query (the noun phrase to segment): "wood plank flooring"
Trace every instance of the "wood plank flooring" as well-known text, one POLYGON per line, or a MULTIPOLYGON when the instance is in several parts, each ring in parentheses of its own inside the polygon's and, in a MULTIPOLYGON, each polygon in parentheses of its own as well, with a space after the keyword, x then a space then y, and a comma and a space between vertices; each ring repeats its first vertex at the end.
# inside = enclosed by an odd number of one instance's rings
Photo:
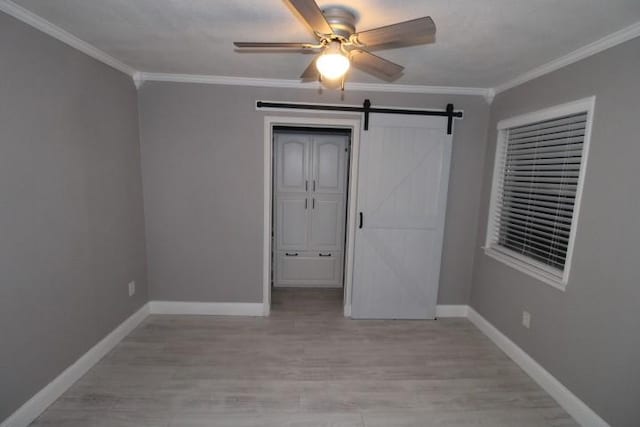
POLYGON ((36 420, 34 426, 139 426, 183 427, 332 426, 336 427, 445 426, 576 426, 575 422, 538 386, 466 319, 443 319, 435 321, 356 321, 342 318, 341 289, 285 289, 273 291, 272 314, 269 318, 194 316, 151 316, 36 420))

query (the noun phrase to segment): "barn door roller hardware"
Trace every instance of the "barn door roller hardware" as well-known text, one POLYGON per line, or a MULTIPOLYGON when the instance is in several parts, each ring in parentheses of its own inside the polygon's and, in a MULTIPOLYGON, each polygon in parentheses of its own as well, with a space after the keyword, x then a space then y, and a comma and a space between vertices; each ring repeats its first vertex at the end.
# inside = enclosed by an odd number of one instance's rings
POLYGON ((462 111, 455 111, 452 103, 446 105, 446 110, 418 110, 408 109, 372 107, 370 99, 365 99, 362 107, 333 105, 307 104, 300 104, 260 101, 256 103, 257 108, 291 109, 308 110, 334 111, 341 112, 359 112, 364 113, 364 130, 367 131, 369 126, 369 115, 372 113, 395 114, 433 116, 442 116, 447 117, 448 121, 447 128, 447 134, 451 134, 453 119, 463 117, 462 111))

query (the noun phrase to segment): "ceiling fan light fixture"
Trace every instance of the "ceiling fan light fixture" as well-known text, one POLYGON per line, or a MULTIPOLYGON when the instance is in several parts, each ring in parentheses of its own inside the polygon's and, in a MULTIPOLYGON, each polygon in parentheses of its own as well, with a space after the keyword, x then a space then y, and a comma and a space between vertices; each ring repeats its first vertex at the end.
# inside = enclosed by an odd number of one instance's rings
POLYGON ((340 78, 347 72, 350 67, 350 62, 348 57, 341 51, 340 44, 337 43, 326 49, 324 53, 317 58, 316 63, 316 67, 323 78, 329 80, 335 80, 340 78))
POLYGON ((360 69, 390 82, 399 78, 405 67, 369 52, 376 49, 385 49, 433 43, 435 39, 436 27, 432 19, 426 16, 363 31, 356 31, 357 14, 351 9, 340 5, 330 6, 321 9, 315 0, 286 0, 291 8, 313 32, 317 40, 317 44, 294 42, 234 42, 235 47, 241 50, 256 49, 289 49, 293 52, 310 51, 321 54, 313 58, 300 77, 303 82, 317 79, 324 80, 341 80, 341 86, 344 90, 345 75, 349 69, 352 61, 354 66, 360 69))

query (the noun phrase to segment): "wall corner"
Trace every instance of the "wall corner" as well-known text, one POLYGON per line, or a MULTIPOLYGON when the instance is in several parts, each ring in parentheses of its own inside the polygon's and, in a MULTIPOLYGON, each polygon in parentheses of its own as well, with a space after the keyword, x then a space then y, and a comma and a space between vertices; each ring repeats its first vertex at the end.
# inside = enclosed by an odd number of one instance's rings
POLYGON ((139 71, 135 71, 132 75, 132 79, 136 88, 136 90, 140 90, 140 89, 143 85, 145 81, 143 75, 144 74, 139 71))

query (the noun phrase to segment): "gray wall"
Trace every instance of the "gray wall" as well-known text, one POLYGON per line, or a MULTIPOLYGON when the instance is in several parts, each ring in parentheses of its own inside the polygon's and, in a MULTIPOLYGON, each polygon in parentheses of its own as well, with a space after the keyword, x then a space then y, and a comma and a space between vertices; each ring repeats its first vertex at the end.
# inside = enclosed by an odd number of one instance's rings
MULTIPOLYGON (((175 83, 146 82, 140 91, 140 107, 142 163, 147 233, 147 247, 151 300, 239 302, 262 302, 263 172, 263 133, 265 113, 254 110, 256 99, 301 102, 341 103, 339 92, 326 90, 321 94, 314 90, 261 88, 175 83)), ((465 111, 465 119, 456 123, 439 301, 443 304, 467 304, 469 296, 478 208, 484 161, 488 106, 483 98, 475 96, 406 95, 387 93, 350 92, 347 84, 344 103, 360 105, 366 96, 376 105, 434 108, 444 108, 449 101, 465 111)))
POLYGON ((640 271, 637 266, 640 259, 640 179, 638 163, 640 156, 640 39, 636 39, 498 95, 492 104, 479 230, 477 238, 471 306, 521 347, 613 426, 640 426, 640 316, 640 271), (496 136, 496 124, 500 119, 586 97, 596 95, 594 123, 570 278, 566 292, 557 290, 484 255, 480 248, 484 242, 496 136), (525 308, 532 314, 531 330, 520 327, 521 313, 525 308))
POLYGON ((129 77, 100 63, 0 12, 0 364, 0 420, 4 419, 118 325, 147 300, 143 213, 140 173, 136 90, 129 77), (136 279, 138 290, 133 299, 127 296, 127 282, 136 279))

